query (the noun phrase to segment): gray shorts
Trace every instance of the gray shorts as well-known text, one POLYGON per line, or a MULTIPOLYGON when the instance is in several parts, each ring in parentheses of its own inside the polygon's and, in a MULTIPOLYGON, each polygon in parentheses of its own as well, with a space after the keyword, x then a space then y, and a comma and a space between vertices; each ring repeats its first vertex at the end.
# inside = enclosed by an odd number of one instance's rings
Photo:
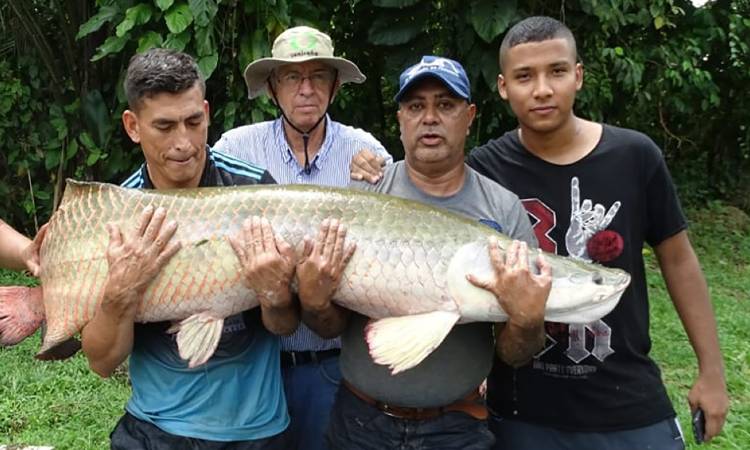
POLYGON ((525 422, 510 420, 491 415, 489 422, 489 427, 497 439, 493 450, 645 450, 649 449, 658 450, 685 450, 685 444, 681 428, 676 418, 671 418, 645 427, 628 430, 609 432, 578 432, 564 431, 549 427, 536 425, 525 422))

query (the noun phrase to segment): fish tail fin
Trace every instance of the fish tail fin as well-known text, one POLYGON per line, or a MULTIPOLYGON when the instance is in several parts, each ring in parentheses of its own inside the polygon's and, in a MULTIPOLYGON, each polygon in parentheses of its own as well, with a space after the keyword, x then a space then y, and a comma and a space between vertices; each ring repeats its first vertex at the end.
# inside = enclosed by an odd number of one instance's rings
POLYGON ((205 313, 197 313, 174 325, 167 330, 168 333, 177 333, 176 340, 179 354, 181 358, 188 361, 189 368, 193 368, 204 364, 214 353, 217 347, 222 334, 224 319, 214 317, 205 313))
MULTIPOLYGON (((81 349, 81 342, 74 337, 70 337, 60 342, 56 342, 49 344, 44 344, 42 348, 35 356, 36 359, 48 361, 53 360, 63 360, 71 357, 81 349)), ((43 340, 45 342, 49 341, 45 335, 46 327, 42 325, 43 340)))
POLYGON ((370 355, 375 363, 389 366, 393 375, 411 368, 423 361, 429 354, 439 346, 459 319, 460 315, 454 312, 437 311, 429 313, 415 315, 386 318, 372 321, 365 327, 365 338, 368 345, 370 355))
POLYGON ((44 320, 44 310, 41 287, 27 287, 14 286, 0 288, 0 346, 8 346, 15 345, 34 333, 40 326, 44 320))

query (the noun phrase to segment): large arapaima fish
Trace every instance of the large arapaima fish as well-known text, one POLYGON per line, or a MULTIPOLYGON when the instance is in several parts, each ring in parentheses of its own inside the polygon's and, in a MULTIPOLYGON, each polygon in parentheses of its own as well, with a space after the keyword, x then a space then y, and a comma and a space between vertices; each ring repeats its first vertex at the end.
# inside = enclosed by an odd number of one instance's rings
MULTIPOLYGON (((347 240, 358 245, 333 299, 336 303, 374 319, 366 333, 370 352, 376 362, 388 365, 394 374, 414 366, 436 348, 455 324, 477 321, 499 322, 508 319, 491 293, 467 283, 466 274, 489 276, 492 272, 487 247, 490 235, 496 236, 502 251, 511 243, 510 239, 489 227, 463 217, 413 201, 390 196, 343 189, 302 186, 252 186, 160 191, 127 189, 107 184, 69 181, 61 204, 50 220, 41 247, 41 288, 0 288, 0 344, 11 345, 32 334, 44 319, 48 325, 38 357, 43 359, 80 330, 91 319, 102 297, 107 272, 106 249, 109 237, 104 225, 111 221, 127 231, 134 228, 142 210, 148 205, 166 208, 168 217, 179 224, 175 237, 183 244, 180 250, 150 284, 137 311, 136 321, 183 321, 177 337, 179 347, 181 336, 219 335, 225 317, 259 305, 254 294, 241 283, 239 262, 225 237, 237 234, 244 219, 253 215, 264 216, 287 242, 299 249, 305 236, 315 236, 322 220, 335 217, 348 227, 347 240)), ((612 311, 631 278, 623 271, 545 253, 552 268, 553 282, 545 313, 545 320, 570 323, 589 323, 612 311)), ((217 339, 199 339, 202 345, 180 346, 180 354, 194 366, 205 362, 214 352, 217 339)))

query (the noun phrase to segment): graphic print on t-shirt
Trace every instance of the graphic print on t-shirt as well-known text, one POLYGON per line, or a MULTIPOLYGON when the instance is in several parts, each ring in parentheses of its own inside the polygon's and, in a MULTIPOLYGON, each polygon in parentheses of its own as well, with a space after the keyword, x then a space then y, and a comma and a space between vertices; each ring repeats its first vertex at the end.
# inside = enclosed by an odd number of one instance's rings
MULTIPOLYGON (((615 351, 611 347, 612 329, 602 319, 588 324, 569 324, 546 322, 546 340, 544 348, 534 356, 533 367, 551 376, 569 378, 582 378, 596 371, 596 366, 581 364, 591 356, 602 362, 615 351), (553 349, 568 344, 563 353, 573 364, 562 364, 543 361, 541 357, 553 349)), ((588 251, 588 244, 592 237, 605 230, 613 220, 620 208, 622 202, 616 201, 607 210, 604 205, 594 202, 590 199, 581 200, 579 178, 574 176, 570 183, 570 191, 571 209, 569 226, 565 234, 565 249, 570 257, 590 262, 591 258, 588 251)), ((522 199, 522 203, 527 211, 540 247, 547 252, 557 253, 558 243, 552 239, 551 233, 557 226, 557 212, 539 198, 522 199)))
POLYGON ((605 215, 605 208, 601 203, 593 204, 591 199, 580 200, 580 192, 579 181, 577 177, 571 177, 571 214, 569 227, 565 236, 566 249, 570 257, 590 262, 592 259, 589 254, 587 248, 589 241, 595 234, 606 229, 617 213, 621 205, 620 201, 614 202, 605 215))

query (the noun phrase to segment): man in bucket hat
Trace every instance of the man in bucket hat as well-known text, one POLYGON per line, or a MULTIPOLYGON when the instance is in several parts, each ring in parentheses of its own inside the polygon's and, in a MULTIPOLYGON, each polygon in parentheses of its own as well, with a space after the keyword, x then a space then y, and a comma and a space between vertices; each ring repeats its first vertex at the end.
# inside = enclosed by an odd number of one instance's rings
MULTIPOLYGON (((550 268, 541 257, 536 262, 541 270, 537 276, 528 269, 527 245, 537 246, 531 225, 519 198, 499 185, 478 174, 464 164, 465 141, 476 113, 476 107, 471 102, 469 81, 463 68, 458 62, 442 57, 424 56, 421 61, 405 70, 400 76, 400 89, 395 98, 405 160, 388 166, 378 183, 354 182, 354 187, 420 201, 449 210, 501 231, 516 239, 507 252, 507 259, 502 263, 496 243, 490 245, 497 276, 484 281, 472 276, 469 281, 492 292, 509 315, 508 323, 495 327, 496 343, 490 322, 456 325, 431 354, 412 369, 393 375, 387 366, 374 364, 365 341, 366 316, 339 310, 343 318, 327 322, 340 328, 315 329, 322 333, 342 333, 341 370, 344 378, 332 412, 327 437, 331 450, 391 449, 398 448, 488 450, 495 441, 487 426, 488 413, 479 395, 479 386, 489 373, 495 352, 509 364, 520 364, 531 358, 544 342, 543 314, 551 284, 550 268)), ((400 329, 407 330, 413 317, 398 318, 400 329)), ((420 331, 430 335, 430 324, 426 321, 420 323, 420 331)))
MULTIPOLYGON (((278 107, 281 116, 275 120, 243 126, 226 132, 216 144, 215 149, 266 168, 280 184, 309 184, 345 187, 349 182, 349 166, 353 156, 364 148, 373 149, 379 164, 393 159, 370 133, 330 120, 327 110, 341 85, 348 82, 362 83, 366 78, 353 62, 333 56, 333 46, 329 36, 313 28, 300 26, 285 31, 274 41, 271 57, 257 60, 248 65, 244 73, 250 100, 266 93, 278 107)), ((340 339, 323 339, 302 323, 292 336, 282 338, 282 371, 291 419, 291 428, 296 437, 297 447, 314 450, 323 448, 323 435, 340 377, 338 362, 340 339)), ((304 304, 315 304, 315 299, 303 303, 302 317, 309 320, 310 316, 304 309, 304 304)), ((317 267, 321 277, 330 277, 329 269, 317 267)))

